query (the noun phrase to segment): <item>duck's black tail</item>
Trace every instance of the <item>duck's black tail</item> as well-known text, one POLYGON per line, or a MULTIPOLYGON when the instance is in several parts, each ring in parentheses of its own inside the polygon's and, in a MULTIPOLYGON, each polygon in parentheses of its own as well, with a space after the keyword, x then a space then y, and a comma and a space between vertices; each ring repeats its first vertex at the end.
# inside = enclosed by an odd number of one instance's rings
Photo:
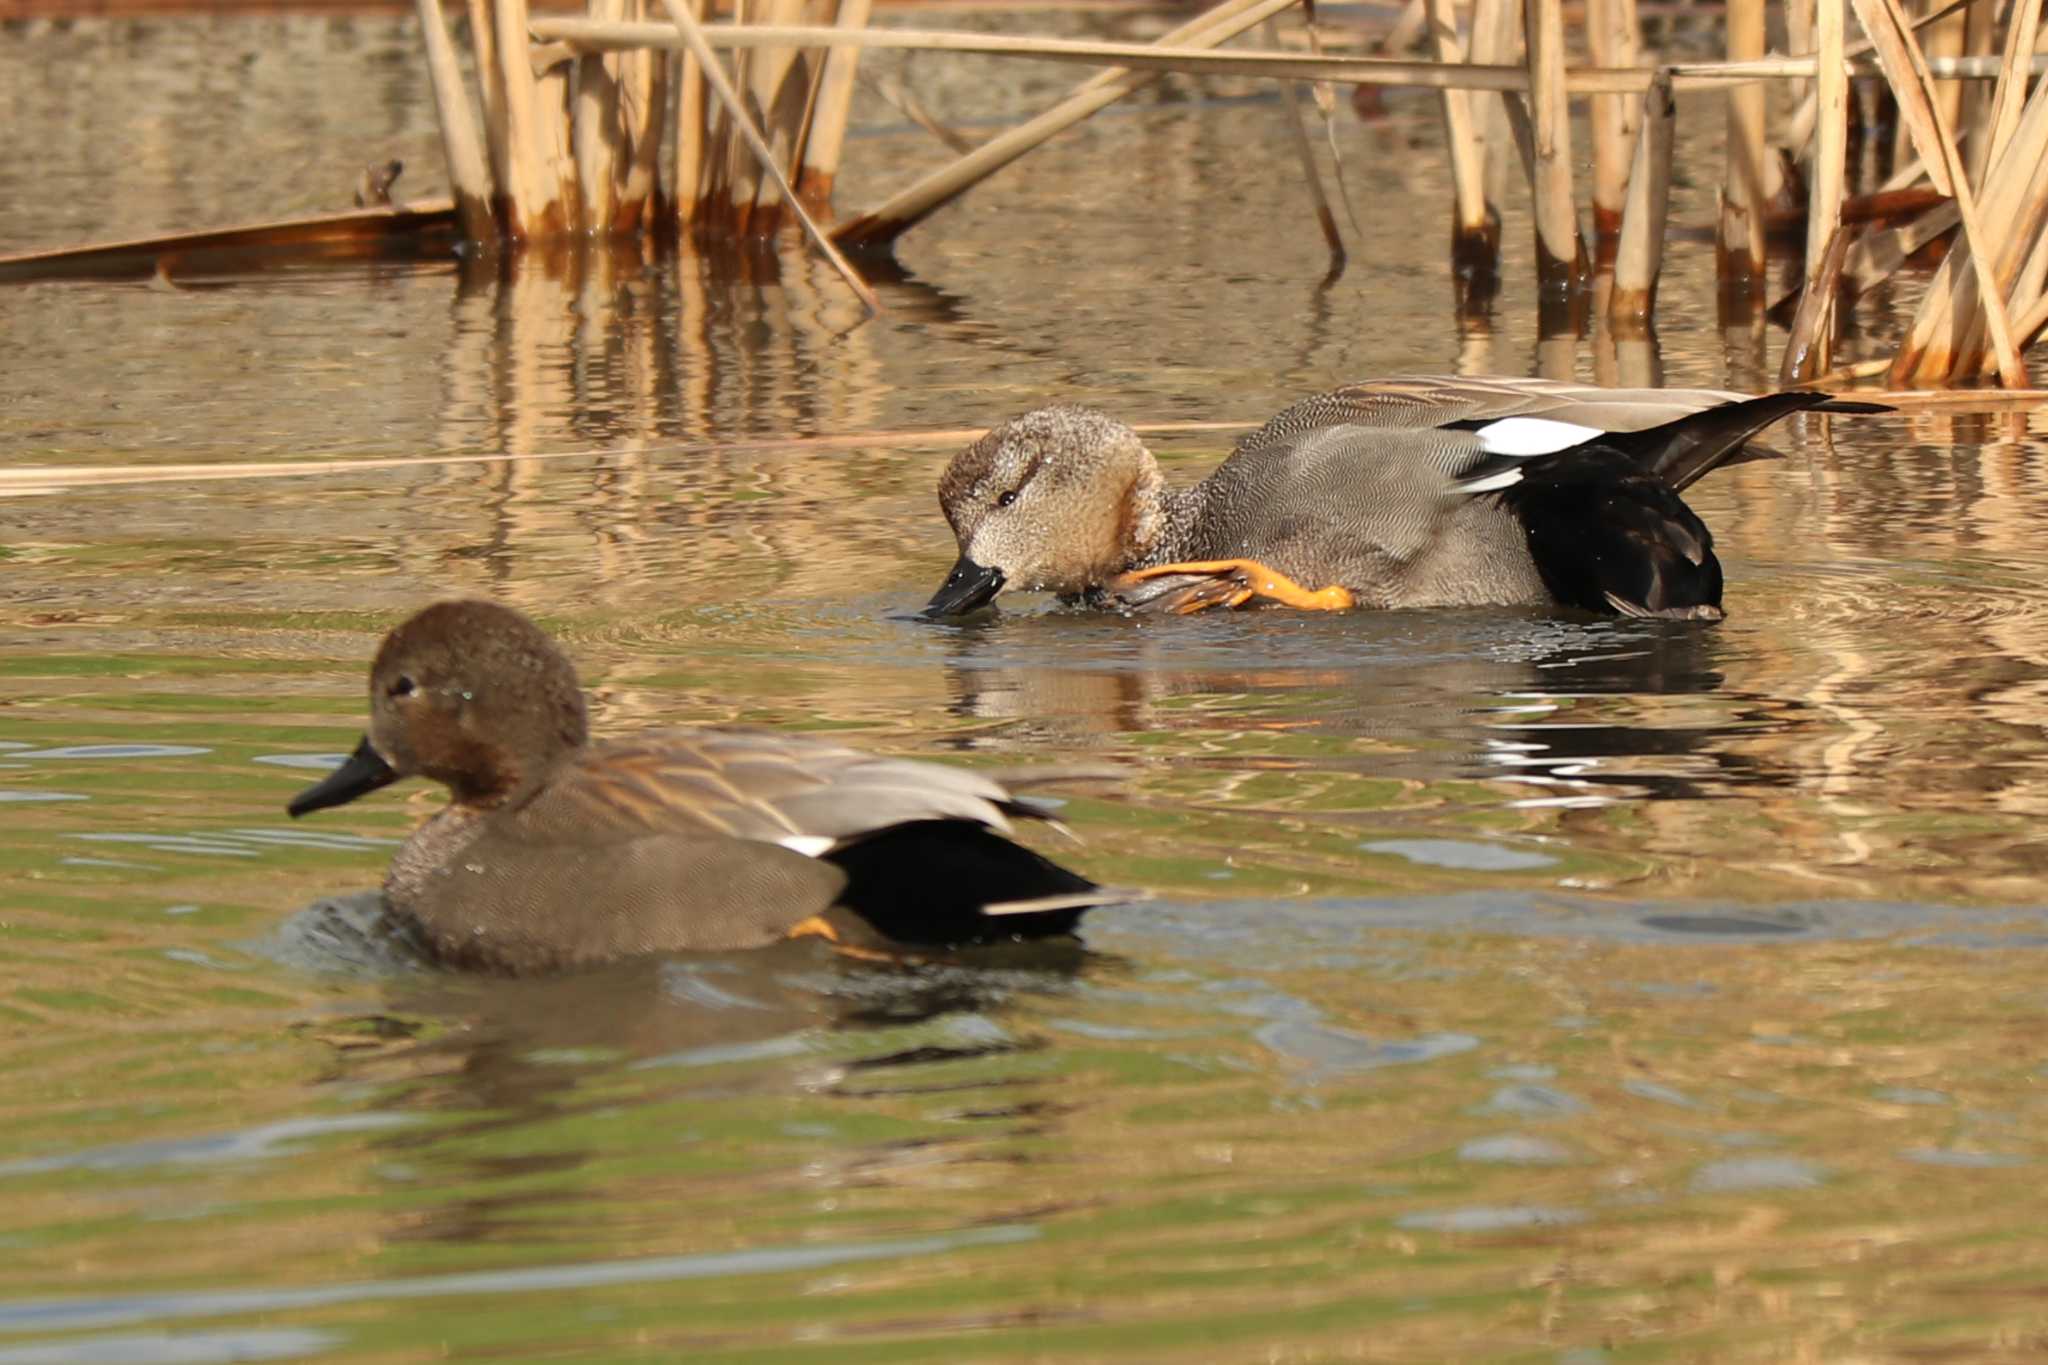
POLYGON ((963 820, 922 820, 892 826, 822 855, 847 873, 848 883, 837 899, 886 938, 904 944, 971 944, 1071 934, 1087 908, 1143 898, 1143 893, 1102 887, 981 825, 963 820))
POLYGON ((1882 405, 1839 399, 1815 391, 1789 391, 1717 406, 1646 430, 1607 434, 1599 443, 1623 451, 1675 491, 1682 491, 1715 468, 1756 456, 1745 451, 1745 444, 1752 436, 1794 412, 1810 410, 1844 413, 1874 413, 1892 410, 1882 405))
POLYGON ((1883 412, 1880 405, 1836 399, 1819 392, 1795 391, 1729 403, 1642 431, 1609 433, 1580 445, 1526 462, 1519 481, 1501 491, 1502 501, 1516 510, 1527 532, 1530 554, 1552 597, 1562 604, 1598 613, 1710 620, 1722 619, 1723 576, 1708 528, 1678 494, 1715 468, 1745 458, 1745 441, 1794 411, 1883 412))

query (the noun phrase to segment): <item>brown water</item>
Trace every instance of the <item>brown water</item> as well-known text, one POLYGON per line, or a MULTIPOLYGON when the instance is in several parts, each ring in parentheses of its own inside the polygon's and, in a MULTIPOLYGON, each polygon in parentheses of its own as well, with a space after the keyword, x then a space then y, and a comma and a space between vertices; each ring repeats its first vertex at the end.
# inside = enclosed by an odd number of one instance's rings
MULTIPOLYGON (((1340 129, 1364 239, 1331 287, 1273 104, 1180 101, 1097 120, 908 238, 872 323, 801 253, 737 262, 534 261, 501 282, 430 267, 0 292, 0 470, 401 459, 402 468, 77 487, 0 503, 0 1361, 617 1358, 904 1360, 2032 1359, 2048 1348, 2041 1268, 2048 762, 2048 455, 2039 418, 1809 420, 1780 433, 1786 460, 1736 467, 1695 490, 1729 567, 1731 620, 1710 630, 1501 612, 1127 621, 1018 604, 967 627, 913 618, 953 554, 930 487, 956 442, 859 436, 979 425, 1057 395, 1141 421, 1254 420, 1317 386, 1398 370, 1669 376, 1670 382, 1763 385, 1780 338, 1714 323, 1704 247, 1679 247, 1658 355, 1535 335, 1519 219, 1491 335, 1460 334, 1439 249, 1446 197, 1429 103, 1340 129), (541 615, 581 661, 603 728, 734 718, 843 730, 878 750, 976 763, 1114 761, 1129 782, 1072 797, 1076 867, 1164 898, 1091 918, 1085 951, 888 968, 792 948, 520 984, 440 978, 383 951, 358 894, 432 797, 399 792, 294 825, 281 802, 356 734, 364 663, 380 631, 424 600, 491 592, 541 615)), ((403 156, 420 195, 437 180, 431 118, 403 22, 323 19, 14 25, 0 30, 0 242, 18 247, 339 204, 360 161, 403 156)), ((845 172, 849 207, 940 155, 874 105, 845 172)), ((962 124, 1023 108, 1065 78, 943 86, 934 63, 911 73, 962 124)), ((1173 435, 1159 449, 1184 478, 1228 448, 1228 435, 1173 435)), ((1710 148, 1719 113, 1699 104, 1682 117, 1710 148)), ((1898 324, 1873 309, 1866 352, 1898 324)))

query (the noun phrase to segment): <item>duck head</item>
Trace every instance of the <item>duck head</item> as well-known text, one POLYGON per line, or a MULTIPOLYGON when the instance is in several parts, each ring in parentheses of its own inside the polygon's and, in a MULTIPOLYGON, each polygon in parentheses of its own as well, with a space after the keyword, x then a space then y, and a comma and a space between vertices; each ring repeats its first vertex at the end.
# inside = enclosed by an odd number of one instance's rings
POLYGON ((405 777, 422 774, 448 786, 459 803, 482 806, 502 805, 536 789, 556 765, 583 745, 588 735, 585 701, 572 664, 531 620, 511 609, 484 600, 438 602, 413 616, 385 636, 371 668, 369 730, 343 765, 289 802, 292 816, 347 802, 405 777))
POLYGON ((939 500, 959 546, 959 559, 925 610, 931 616, 959 614, 983 606, 1007 588, 1081 596, 1137 562, 1160 534, 1163 479, 1151 454, 1129 427, 1090 409, 1057 405, 1032 411, 998 426, 953 459, 939 482, 939 500))

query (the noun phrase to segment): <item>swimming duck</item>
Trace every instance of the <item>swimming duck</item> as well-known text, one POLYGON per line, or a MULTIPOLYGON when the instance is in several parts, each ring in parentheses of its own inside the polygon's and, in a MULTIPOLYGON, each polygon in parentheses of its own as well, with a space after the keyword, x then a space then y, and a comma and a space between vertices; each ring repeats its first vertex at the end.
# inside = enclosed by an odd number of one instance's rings
POLYGON ((575 967, 651 952, 735 950, 813 934, 848 943, 961 944, 1068 934, 1088 907, 1134 897, 1101 887, 1009 840, 1011 817, 1045 818, 1045 812, 985 775, 933 763, 877 757, 826 739, 735 727, 701 727, 593 743, 588 736, 585 699, 572 664, 538 626, 517 611, 485 600, 455 600, 428 606, 386 635, 370 669, 370 727, 344 764, 288 803, 292 817, 345 803, 402 778, 420 774, 448 786, 452 799, 398 851, 383 888, 393 908, 417 920, 435 956, 445 964, 519 974, 575 967))
POLYGON ((1748 438, 1793 411, 1874 412, 1887 408, 1800 391, 1755 398, 1714 390, 1616 390, 1537 379, 1406 377, 1349 385, 1293 404, 1246 438, 1212 474, 1191 489, 1168 488, 1152 455, 1128 426, 1084 407, 1042 407, 997 427, 954 458, 939 482, 939 500, 959 544, 959 558, 925 611, 937 617, 977 609, 1011 586, 1095 604, 1186 611, 1269 602, 1307 609, 1549 604, 1607 614, 1721 620, 1722 573, 1708 529, 1679 494, 1714 468, 1744 458, 1748 438))

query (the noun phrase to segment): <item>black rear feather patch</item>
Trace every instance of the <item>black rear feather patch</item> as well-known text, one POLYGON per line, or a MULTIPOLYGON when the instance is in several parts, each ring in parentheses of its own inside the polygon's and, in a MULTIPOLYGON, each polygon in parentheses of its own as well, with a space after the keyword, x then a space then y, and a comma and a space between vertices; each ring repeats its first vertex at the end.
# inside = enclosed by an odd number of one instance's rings
POLYGON ((1848 413, 1886 412, 1886 406, 1835 398, 1820 392, 1793 391, 1723 404, 1642 431, 1616 432, 1546 455, 1490 461, 1465 472, 1467 483, 1512 470, 1517 477, 1494 494, 1522 520, 1533 560, 1548 592, 1559 604, 1599 613, 1709 620, 1722 620, 1723 577, 1708 529, 1678 494, 1715 468, 1764 454, 1743 451, 1748 438, 1791 413, 1807 410, 1848 413))
POLYGON ((983 943, 1071 934, 1086 908, 1082 905, 1028 913, 984 914, 984 904, 1102 891, 1096 884, 981 826, 964 820, 924 820, 895 825, 830 851, 823 857, 846 872, 849 881, 836 902, 858 914, 889 940, 909 944, 960 944, 983 943))
POLYGON ((1542 461, 1519 482, 1498 494, 1523 523, 1531 556, 1548 592, 1559 604, 1598 613, 1720 620, 1723 576, 1708 528, 1664 481, 1642 471, 1629 456, 1596 445, 1578 447, 1542 461))

